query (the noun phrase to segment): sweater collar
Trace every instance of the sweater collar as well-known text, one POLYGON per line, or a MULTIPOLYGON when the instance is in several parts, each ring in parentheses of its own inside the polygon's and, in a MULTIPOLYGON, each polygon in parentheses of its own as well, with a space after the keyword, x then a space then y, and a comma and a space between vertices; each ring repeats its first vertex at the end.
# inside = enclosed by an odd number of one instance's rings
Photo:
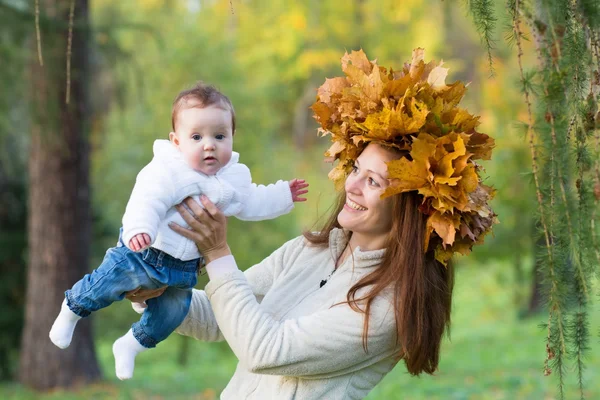
MULTIPOLYGON (((359 245, 353 250, 354 266, 356 268, 365 267, 369 267, 380 264, 382 262, 386 249, 382 249, 367 251, 362 251, 359 245)), ((334 259, 336 259, 340 256, 347 244, 348 240, 348 231, 343 229, 333 228, 329 236, 329 246, 332 252, 334 259)))
MULTIPOLYGON (((163 161, 172 162, 185 165, 188 168, 190 168, 185 161, 180 151, 177 150, 174 146, 169 140, 160 139, 154 141, 153 150, 154 156, 159 160, 163 161)), ((230 166, 239 162, 239 153, 235 152, 232 152, 231 158, 227 164, 217 172, 217 176, 224 170, 230 166)))

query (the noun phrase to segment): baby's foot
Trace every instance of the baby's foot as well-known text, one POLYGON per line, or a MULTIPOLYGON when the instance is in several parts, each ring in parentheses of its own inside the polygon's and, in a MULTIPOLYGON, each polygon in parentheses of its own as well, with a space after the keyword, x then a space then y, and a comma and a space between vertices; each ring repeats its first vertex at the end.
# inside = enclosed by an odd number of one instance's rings
POLYGON ((131 328, 124 336, 116 340, 113 346, 113 354, 115 358, 115 365, 116 375, 120 380, 124 380, 132 378, 135 364, 135 357, 140 353, 148 349, 141 345, 133 335, 131 328))
POLYGON ((51 340, 58 348, 65 349, 70 345, 75 327, 77 323, 81 318, 70 310, 65 299, 62 304, 60 312, 53 324, 49 334, 51 340))

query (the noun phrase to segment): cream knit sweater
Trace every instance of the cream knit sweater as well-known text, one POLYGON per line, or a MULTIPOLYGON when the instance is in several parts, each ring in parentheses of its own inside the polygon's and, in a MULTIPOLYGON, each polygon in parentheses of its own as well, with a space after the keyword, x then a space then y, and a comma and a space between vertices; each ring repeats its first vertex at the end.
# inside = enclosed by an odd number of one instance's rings
POLYGON ((348 289, 362 277, 377 268, 386 250, 362 251, 358 248, 328 279, 326 284, 320 288, 320 282, 328 277, 334 268, 334 262, 345 247, 346 237, 342 230, 336 229, 331 232, 329 249, 309 245, 302 236, 289 241, 264 260, 243 273, 238 270, 232 257, 214 260, 229 263, 223 269, 231 271, 213 276, 204 291, 194 290, 190 311, 177 332, 200 340, 211 341, 226 340, 239 360, 236 372, 221 395, 221 399, 303 399, 362 399, 395 365, 399 350, 396 344, 396 327, 390 292, 380 296, 372 304, 368 338, 368 353, 364 350, 362 341, 363 315, 354 311, 347 304, 333 305, 345 301, 348 289))

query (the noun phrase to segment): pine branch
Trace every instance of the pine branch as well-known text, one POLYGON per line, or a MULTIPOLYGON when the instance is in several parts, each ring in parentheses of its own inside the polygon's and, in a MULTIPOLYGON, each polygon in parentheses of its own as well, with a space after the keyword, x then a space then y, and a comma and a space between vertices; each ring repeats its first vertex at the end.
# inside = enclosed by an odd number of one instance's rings
POLYGON ((494 13, 494 6, 492 0, 469 0, 468 3, 470 12, 472 13, 476 29, 480 36, 480 37, 486 48, 489 66, 491 75, 494 75, 492 50, 495 46, 493 35, 497 20, 497 19, 494 13))
POLYGON ((558 373, 559 381, 558 390, 559 388, 559 399, 564 400, 564 389, 565 367, 564 361, 566 353, 566 348, 563 346, 564 342, 564 333, 566 330, 564 315, 560 313, 555 313, 552 317, 551 328, 552 332, 550 336, 551 340, 547 348, 551 349, 551 353, 549 355, 551 362, 551 368, 558 373))
POLYGON ((578 384, 580 395, 580 400, 585 400, 584 391, 584 386, 583 373, 585 370, 585 364, 584 362, 585 352, 590 349, 588 344, 589 336, 588 316, 586 311, 576 312, 571 323, 571 329, 574 339, 575 351, 573 355, 576 361, 576 367, 578 375, 578 384))
MULTIPOLYGON (((593 28, 597 27, 600 22, 600 4, 595 0, 590 4, 585 4, 589 1, 582 1, 582 7, 585 11, 584 15, 587 21, 586 31, 590 42, 590 47, 592 51, 592 58, 595 58, 597 70, 593 71, 593 61, 590 65, 591 70, 590 75, 590 83, 591 85, 590 92, 593 96, 596 103, 598 102, 598 95, 600 88, 600 42, 598 33, 593 28)), ((592 207, 592 214, 590 220, 590 227, 592 242, 597 264, 600 265, 600 251, 596 234, 595 221, 597 217, 598 200, 600 199, 600 131, 597 126, 598 112, 594 117, 594 175, 594 187, 595 201, 592 207)))
MULTIPOLYGON (((533 119, 531 102, 528 89, 524 86, 524 95, 527 108, 529 145, 532 161, 532 167, 540 216, 540 222, 542 226, 546 244, 549 271, 550 273, 551 287, 549 296, 550 308, 550 327, 554 326, 558 329, 559 343, 555 345, 551 340, 553 336, 549 334, 547 346, 547 356, 545 364, 545 374, 550 371, 548 361, 554 359, 554 365, 558 365, 561 398, 563 398, 563 379, 562 356, 566 348, 564 334, 563 318, 557 296, 558 296, 557 277, 555 276, 554 265, 553 249, 550 238, 552 236, 547 226, 544 209, 544 202, 540 186, 538 167, 537 151, 534 142, 533 119), (559 322, 555 325, 551 322, 555 319, 559 322), (552 349, 556 349, 554 353, 552 349)), ((525 77, 523 65, 523 51, 521 41, 520 14, 519 10, 520 4, 520 0, 515 0, 512 14, 513 28, 515 32, 515 41, 517 48, 517 54, 518 64, 522 82, 525 82, 525 77)))
MULTIPOLYGON (((596 256, 596 260, 599 266, 600 264, 600 248, 599 250, 596 234, 595 221, 597 216, 598 202, 600 198, 600 160, 599 162, 600 154, 600 129, 596 126, 594 137, 595 141, 595 155, 594 159, 595 161, 594 169, 595 173, 594 180, 594 196, 595 202, 592 208, 592 217, 590 220, 590 226, 592 238, 592 245, 596 256)), ((597 113, 596 118, 599 117, 597 113)))

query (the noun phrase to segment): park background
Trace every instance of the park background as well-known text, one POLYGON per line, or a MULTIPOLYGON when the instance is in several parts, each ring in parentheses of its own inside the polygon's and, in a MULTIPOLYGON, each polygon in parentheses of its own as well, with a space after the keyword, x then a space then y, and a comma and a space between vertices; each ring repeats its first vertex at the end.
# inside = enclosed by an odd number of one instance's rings
MULTIPOLYGON (((556 375, 544 376, 546 328, 540 326, 548 317, 535 273, 535 193, 532 181, 530 153, 520 121, 526 120, 526 106, 520 89, 515 47, 502 39, 508 22, 501 19, 504 2, 492 2, 499 15, 491 65, 465 1, 390 0, 220 1, 214 0, 89 0, 90 115, 88 129, 90 149, 91 250, 87 272, 99 264, 106 249, 116 241, 120 220, 137 172, 151 159, 153 140, 169 136, 171 103, 176 94, 199 79, 215 84, 232 99, 238 118, 234 147, 251 170, 255 182, 265 184, 281 179, 304 178, 311 184, 307 202, 277 220, 251 223, 230 219, 229 240, 240 267, 245 269, 263 258, 288 239, 316 226, 315 222, 326 213, 335 193, 327 174, 331 166, 322 161, 330 139, 318 137, 310 106, 314 102, 317 87, 328 77, 341 76, 340 59, 346 51, 363 49, 371 60, 377 58, 379 65, 400 69, 417 46, 426 49, 425 60, 442 60, 449 69, 448 83, 459 79, 470 83, 462 105, 482 118, 479 130, 497 140, 491 161, 484 161, 486 183, 498 189, 492 205, 500 220, 487 240, 467 257, 458 257, 451 337, 444 340, 439 371, 433 376, 411 377, 401 362, 371 393, 368 399, 558 399, 556 375)), ((38 62, 33 1, 0 0, 0 193, 0 297, 3 302, 0 338, 0 399, 216 399, 232 375, 237 361, 226 343, 201 343, 174 334, 154 350, 138 356, 134 378, 123 383, 115 378, 111 345, 137 319, 128 302, 120 302, 92 316, 94 344, 102 378, 95 383, 40 391, 19 383, 19 360, 26 299, 28 156, 31 109, 25 93, 31 90, 27 67, 38 62)), ((591 337, 586 359, 585 398, 600 399, 599 307, 591 300, 591 337)), ((575 373, 568 365, 565 398, 579 398, 575 373)), ((41 51, 49 44, 42 28, 41 51)), ((53 346, 42 334, 43 346, 53 346)), ((40 15, 48 12, 40 2, 40 15)), ((48 368, 43 362, 34 368, 48 368)))

